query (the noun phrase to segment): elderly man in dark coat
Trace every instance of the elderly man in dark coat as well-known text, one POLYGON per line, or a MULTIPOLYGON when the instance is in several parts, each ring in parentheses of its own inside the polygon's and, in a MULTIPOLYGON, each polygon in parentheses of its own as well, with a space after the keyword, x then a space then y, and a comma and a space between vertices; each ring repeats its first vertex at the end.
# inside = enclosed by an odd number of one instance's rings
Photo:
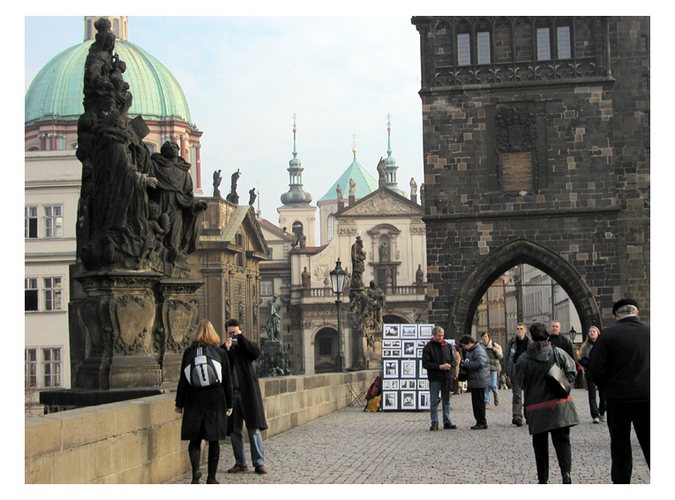
POLYGON ((488 429, 486 417, 484 398, 485 388, 489 385, 490 377, 489 358, 483 346, 475 341, 470 335, 464 335, 459 339, 459 343, 464 352, 464 358, 461 364, 461 369, 468 372, 467 386, 471 393, 473 413, 476 420, 476 424, 470 428, 476 430, 488 429))
POLYGON ((648 465, 650 458, 650 326, 639 319, 639 306, 634 299, 621 299, 613 305, 613 313, 618 320, 616 324, 606 328, 598 338, 590 355, 589 366, 595 382, 600 390, 605 392, 607 411, 607 422, 610 435, 612 464, 611 465, 611 476, 613 483, 630 483, 632 473, 631 422, 648 465))
POLYGON ((266 474, 268 470, 264 463, 264 451, 261 430, 268 429, 258 379, 252 362, 260 356, 260 350, 257 344, 245 338, 241 331, 239 323, 236 319, 231 319, 226 322, 226 338, 224 346, 227 352, 232 372, 234 392, 234 402, 232 418, 233 429, 230 435, 236 463, 226 472, 231 473, 245 472, 248 468, 246 461, 243 440, 243 423, 245 422, 249 437, 251 458, 256 474, 266 474))

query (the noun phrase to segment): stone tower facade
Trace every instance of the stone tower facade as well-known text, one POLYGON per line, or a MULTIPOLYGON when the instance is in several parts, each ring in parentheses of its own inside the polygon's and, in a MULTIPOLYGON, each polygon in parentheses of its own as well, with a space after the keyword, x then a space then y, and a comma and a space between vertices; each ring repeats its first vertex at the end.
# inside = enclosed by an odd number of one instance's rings
POLYGON ((583 330, 611 321, 612 302, 627 295, 641 303, 641 317, 649 319, 650 211, 649 178, 649 17, 413 17, 412 22, 420 33, 422 86, 424 158, 424 194, 429 290, 432 300, 430 321, 445 326, 454 338, 469 332, 479 300, 493 280, 518 263, 528 263, 545 271, 567 291, 580 316, 583 330))

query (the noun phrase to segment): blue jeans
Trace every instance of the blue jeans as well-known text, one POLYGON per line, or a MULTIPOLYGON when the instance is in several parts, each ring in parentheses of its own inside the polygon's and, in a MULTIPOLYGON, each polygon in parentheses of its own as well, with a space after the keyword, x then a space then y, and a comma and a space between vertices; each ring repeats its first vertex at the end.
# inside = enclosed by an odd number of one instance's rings
POLYGON ((490 392, 494 393, 495 397, 498 397, 498 371, 490 371, 490 378, 489 385, 485 389, 485 402, 487 405, 490 401, 490 392))
MULTIPOLYGON (((233 412, 231 416, 233 420, 233 430, 231 436, 231 442, 236 464, 242 465, 246 465, 246 460, 244 448, 243 431, 244 420, 242 410, 242 402, 240 390, 234 390, 234 397, 233 412)), ((249 436, 250 450, 252 463, 254 467, 264 464, 264 448, 260 429, 255 428, 250 430, 247 425, 247 429, 249 436)))
POLYGON ((442 407, 443 423, 451 423, 450 414, 450 390, 451 380, 429 380, 430 398, 430 415, 432 423, 438 423, 438 394, 441 393, 442 407))

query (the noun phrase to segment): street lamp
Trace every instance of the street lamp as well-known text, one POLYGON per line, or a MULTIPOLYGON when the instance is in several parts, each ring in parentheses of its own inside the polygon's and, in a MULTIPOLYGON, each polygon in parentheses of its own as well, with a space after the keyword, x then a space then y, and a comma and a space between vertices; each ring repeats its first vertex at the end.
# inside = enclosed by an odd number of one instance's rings
POLYGON ((338 343, 338 371, 342 372, 344 368, 344 362, 342 344, 342 335, 340 313, 340 305, 341 303, 340 296, 343 291, 346 279, 347 273, 342 269, 339 257, 336 262, 336 268, 329 272, 333 294, 336 294, 337 323, 338 343))

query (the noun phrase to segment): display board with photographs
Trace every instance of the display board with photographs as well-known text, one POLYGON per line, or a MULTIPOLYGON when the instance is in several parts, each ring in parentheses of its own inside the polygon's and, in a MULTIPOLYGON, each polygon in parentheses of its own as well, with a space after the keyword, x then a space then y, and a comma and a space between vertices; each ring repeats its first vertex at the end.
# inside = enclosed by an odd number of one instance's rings
POLYGON ((382 359, 383 373, 382 396, 382 411, 407 411, 428 410, 430 398, 429 387, 426 370, 422 367, 422 354, 424 346, 431 338, 434 325, 430 324, 384 324, 382 335, 382 359))

